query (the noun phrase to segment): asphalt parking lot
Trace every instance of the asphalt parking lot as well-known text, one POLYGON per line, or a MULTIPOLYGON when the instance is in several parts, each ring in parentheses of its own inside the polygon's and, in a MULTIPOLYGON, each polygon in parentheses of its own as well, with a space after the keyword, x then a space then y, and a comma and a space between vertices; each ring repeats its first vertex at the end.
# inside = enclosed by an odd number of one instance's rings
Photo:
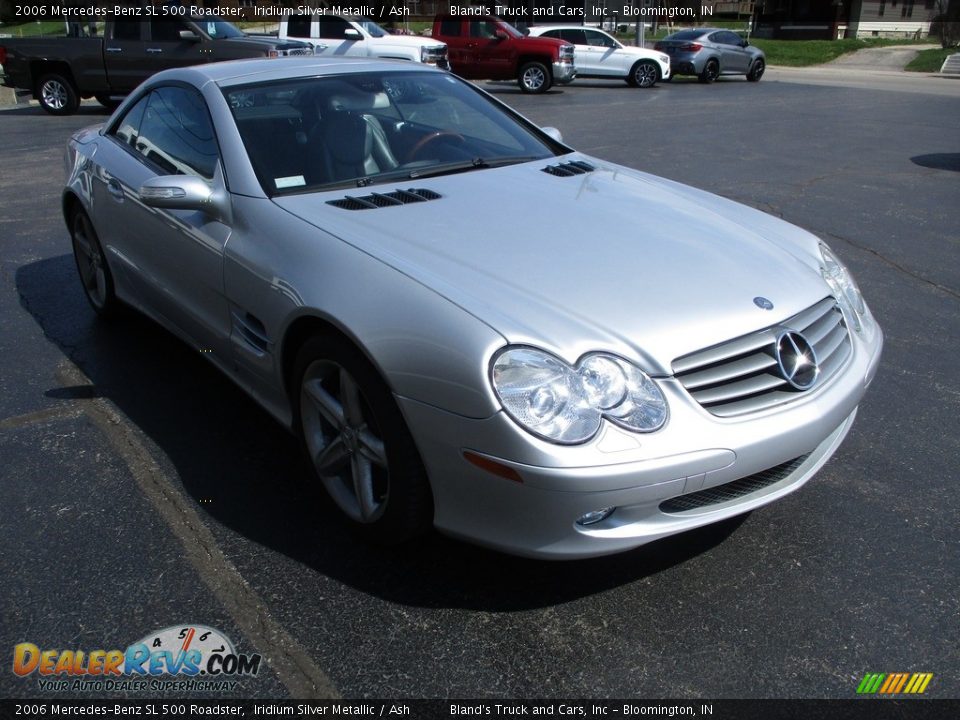
MULTIPOLYGON (((293 439, 195 353, 149 322, 134 316, 108 326, 97 322, 83 299, 59 208, 63 143, 72 130, 107 117, 96 104, 67 119, 48 116, 34 105, 2 112, 0 371, 0 652, 26 641, 43 648, 122 648, 158 629, 192 622, 220 629, 244 652, 263 653, 265 670, 218 697, 591 697, 602 698, 851 697, 867 672, 931 672, 928 697, 960 698, 960 588, 958 475, 960 374, 960 146, 956 130, 960 101, 956 93, 918 92, 773 78, 757 84, 725 79, 709 87, 682 81, 640 92, 620 83, 580 83, 532 98, 503 83, 484 86, 541 125, 557 126, 571 145, 594 155, 707 189, 782 217, 823 237, 852 268, 887 337, 883 363, 846 443, 803 490, 749 516, 602 559, 556 564, 511 558, 435 535, 398 550, 373 549, 352 539, 331 504, 313 501, 297 482, 304 474, 293 439)), ((53 697, 5 665, 0 671, 0 697, 53 697)), ((490 221, 501 233, 510 229, 491 207, 490 221)))

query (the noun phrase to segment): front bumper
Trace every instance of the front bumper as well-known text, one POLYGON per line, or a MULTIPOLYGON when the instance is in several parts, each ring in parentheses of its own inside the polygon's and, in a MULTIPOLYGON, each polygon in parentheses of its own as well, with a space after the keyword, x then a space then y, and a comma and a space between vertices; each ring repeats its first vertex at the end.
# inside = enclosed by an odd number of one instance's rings
POLYGON ((566 84, 572 82, 576 76, 576 66, 572 63, 568 63, 554 62, 552 66, 553 78, 556 83, 566 84))
POLYGON ((434 493, 436 527, 443 532, 515 554, 548 559, 572 559, 620 552, 667 536, 732 517, 777 500, 805 484, 836 450, 852 426, 859 402, 876 371, 882 346, 882 334, 875 324, 871 338, 859 338, 845 368, 805 398, 749 416, 721 420, 697 405, 675 379, 659 380, 671 408, 671 419, 665 429, 649 435, 631 434, 607 423, 595 439, 581 447, 557 446, 532 438, 501 412, 485 419, 464 418, 412 400, 398 398, 426 465, 434 493), (665 501, 709 488, 717 488, 719 500, 698 504, 690 510, 661 505, 665 501), (464 451, 472 452, 511 470, 521 481, 507 479, 477 467, 464 458, 464 451), (737 495, 726 492, 732 482, 757 475, 767 479, 762 487, 737 495), (584 526, 576 523, 585 513, 615 506, 613 514, 598 523, 584 526), (788 469, 774 478, 765 472, 780 466, 788 469))

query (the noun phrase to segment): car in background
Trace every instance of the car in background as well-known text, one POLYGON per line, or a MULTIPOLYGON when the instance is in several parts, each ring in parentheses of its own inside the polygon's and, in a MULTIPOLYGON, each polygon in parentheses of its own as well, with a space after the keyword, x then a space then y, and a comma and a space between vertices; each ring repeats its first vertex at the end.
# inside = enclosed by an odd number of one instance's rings
MULTIPOLYGON (((243 388, 301 440, 308 480, 327 493, 361 536, 395 542, 434 528, 500 550, 542 558, 565 559, 612 553, 751 511, 801 488, 839 447, 878 368, 883 335, 853 279, 832 250, 811 233, 733 201, 575 151, 551 128, 539 128, 470 82, 422 63, 314 57, 207 64, 161 72, 139 87, 104 125, 80 130, 69 140, 62 205, 82 286, 92 307, 105 317, 125 302, 163 324, 243 388)), ((315 522, 333 522, 323 503, 315 522)))
POLYGON ((445 43, 433 39, 404 34, 391 34, 371 19, 359 16, 338 15, 330 11, 321 15, 302 13, 284 15, 278 29, 278 37, 283 40, 301 40, 313 44, 315 55, 370 57, 411 61, 433 65, 442 69, 449 69, 447 48, 445 43))
POLYGON ((673 75, 694 75, 703 83, 712 83, 722 75, 745 75, 750 82, 759 81, 765 72, 765 53, 734 32, 718 28, 695 28, 678 31, 656 43, 654 49, 670 55, 673 75))
POLYGON ((566 26, 535 26, 528 28, 528 34, 532 36, 557 38, 572 43, 575 47, 575 62, 578 78, 622 78, 633 87, 646 88, 653 87, 659 80, 669 80, 671 76, 671 58, 663 52, 624 45, 607 33, 599 29, 576 25, 566 26))

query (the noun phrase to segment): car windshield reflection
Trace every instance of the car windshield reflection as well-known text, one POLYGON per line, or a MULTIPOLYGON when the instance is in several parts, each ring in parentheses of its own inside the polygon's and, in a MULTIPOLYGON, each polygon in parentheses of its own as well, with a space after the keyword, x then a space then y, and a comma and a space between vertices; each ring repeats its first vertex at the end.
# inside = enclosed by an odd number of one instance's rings
POLYGON ((291 80, 228 88, 224 91, 254 170, 266 194, 272 195, 345 187, 362 187, 406 177, 418 177, 487 168, 551 157, 564 149, 524 120, 503 109, 464 82, 444 73, 369 73, 291 80))

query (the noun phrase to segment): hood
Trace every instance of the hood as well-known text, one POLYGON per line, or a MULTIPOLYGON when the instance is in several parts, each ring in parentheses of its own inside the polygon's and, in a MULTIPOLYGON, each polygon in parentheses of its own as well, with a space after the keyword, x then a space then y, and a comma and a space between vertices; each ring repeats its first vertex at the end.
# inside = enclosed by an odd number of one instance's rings
POLYGON ((388 34, 387 36, 375 39, 375 42, 378 47, 383 46, 390 46, 415 48, 430 47, 441 47, 446 44, 442 41, 431 37, 427 37, 408 35, 398 35, 388 34))
POLYGON ((281 40, 275 37, 257 36, 248 35, 241 37, 234 37, 220 38, 215 42, 234 44, 262 48, 265 53, 271 49, 284 49, 302 47, 312 48, 311 44, 297 40, 281 40))
POLYGON ((577 154, 557 158, 442 177, 397 182, 359 190, 316 193, 274 198, 275 203, 289 212, 376 257, 432 289, 491 326, 511 342, 535 344, 574 362, 587 351, 608 350, 636 360, 652 374, 667 375, 673 359, 785 320, 830 294, 819 272, 816 237, 764 213, 682 185, 577 154), (408 188, 427 188, 442 196, 436 200, 369 210, 346 210, 326 204, 329 200, 408 188), (561 178, 541 171, 548 165, 575 159, 588 161, 598 169, 582 175, 561 178), (761 295, 775 303, 772 311, 759 309, 752 300, 761 295))

